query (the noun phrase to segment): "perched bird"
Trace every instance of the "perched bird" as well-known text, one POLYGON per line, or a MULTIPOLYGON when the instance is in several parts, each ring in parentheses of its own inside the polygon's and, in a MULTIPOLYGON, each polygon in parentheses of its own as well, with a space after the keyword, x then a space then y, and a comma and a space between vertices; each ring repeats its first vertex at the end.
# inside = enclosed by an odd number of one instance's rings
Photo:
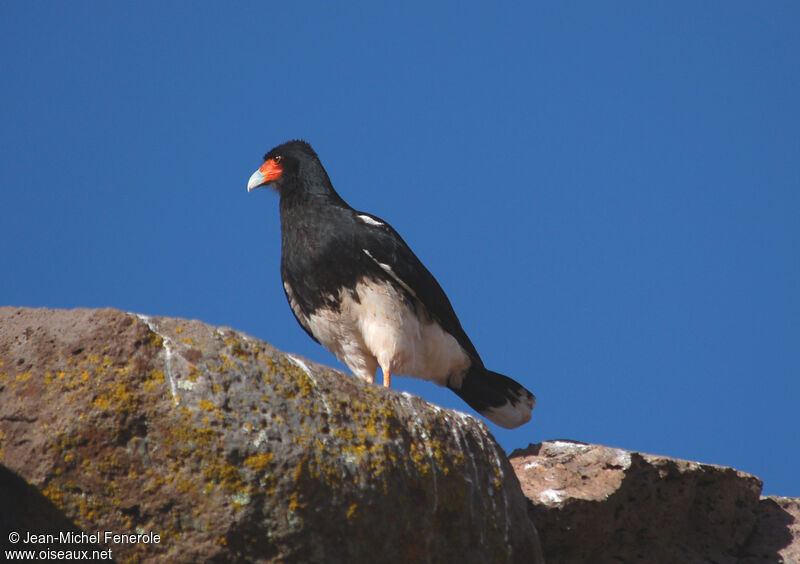
POLYGON ((317 155, 307 142, 295 140, 276 147, 265 155, 263 165, 249 178, 248 191, 270 184, 279 193, 282 242, 281 273, 285 293, 297 321, 310 336, 329 350, 357 376, 373 384, 377 367, 382 369, 384 386, 389 387, 392 374, 424 379, 449 388, 480 414, 504 428, 514 428, 529 421, 535 402, 534 395, 513 379, 486 369, 477 351, 463 329, 447 297, 439 284, 395 230, 385 221, 371 214, 354 210, 337 193, 317 155))

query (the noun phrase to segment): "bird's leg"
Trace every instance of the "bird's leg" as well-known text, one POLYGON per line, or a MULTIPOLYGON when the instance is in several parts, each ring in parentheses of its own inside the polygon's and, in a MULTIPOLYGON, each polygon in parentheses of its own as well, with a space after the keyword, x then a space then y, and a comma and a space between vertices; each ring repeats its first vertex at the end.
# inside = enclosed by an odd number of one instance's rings
POLYGON ((383 376, 383 385, 386 389, 391 387, 391 375, 390 371, 382 368, 383 376))

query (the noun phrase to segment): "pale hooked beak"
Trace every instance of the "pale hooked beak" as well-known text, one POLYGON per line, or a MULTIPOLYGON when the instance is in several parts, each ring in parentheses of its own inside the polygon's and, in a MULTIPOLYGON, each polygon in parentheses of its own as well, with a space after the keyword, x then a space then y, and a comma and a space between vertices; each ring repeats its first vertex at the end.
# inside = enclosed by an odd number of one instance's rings
POLYGON ((257 188, 265 183, 264 176, 260 169, 254 172, 249 179, 247 186, 247 191, 249 192, 254 189, 257 188))

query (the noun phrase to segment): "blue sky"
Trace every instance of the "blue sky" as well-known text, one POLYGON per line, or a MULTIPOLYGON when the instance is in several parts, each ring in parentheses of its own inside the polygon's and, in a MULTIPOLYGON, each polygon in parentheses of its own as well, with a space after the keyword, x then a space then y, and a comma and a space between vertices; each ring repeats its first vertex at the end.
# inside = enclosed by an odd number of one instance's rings
MULTIPOLYGON (((236 328, 319 362, 336 365, 334 357, 308 338, 293 319, 282 291, 279 273, 280 237, 276 195, 265 189, 247 195, 245 184, 267 150, 290 138, 304 138, 316 148, 338 191, 353 207, 376 214, 393 224, 442 284, 487 366, 522 381, 540 400, 531 423, 513 432, 490 427, 507 450, 547 439, 568 438, 732 466, 761 476, 767 493, 800 496, 800 221, 800 9, 792 2, 493 4, 368 3, 335 7, 328 3, 223 3, 5 2, 0 7, 0 181, 0 304, 62 308, 107 306, 149 314, 187 317, 236 328)), ((443 406, 469 411, 449 390, 398 377, 393 384, 443 406)))

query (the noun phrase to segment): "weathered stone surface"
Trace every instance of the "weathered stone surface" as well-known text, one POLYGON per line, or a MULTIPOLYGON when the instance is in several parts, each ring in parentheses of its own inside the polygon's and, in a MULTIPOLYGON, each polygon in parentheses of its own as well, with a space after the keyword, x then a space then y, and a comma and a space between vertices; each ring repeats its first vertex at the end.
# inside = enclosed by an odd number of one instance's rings
POLYGON ((529 501, 529 516, 541 534, 544 557, 548 563, 604 563, 608 562, 675 563, 713 563, 799 562, 800 545, 798 500, 786 498, 759 498, 762 482, 756 477, 730 468, 569 441, 549 441, 511 453, 511 461, 529 501))
POLYGON ((792 498, 776 496, 766 496, 761 499, 756 514, 757 520, 755 528, 746 546, 738 564, 762 564, 778 562, 793 563, 800 563, 800 498, 792 498))
MULTIPOLYGON (((178 562, 217 561, 352 562, 375 561, 537 562, 537 533, 526 516, 526 502, 507 458, 480 421, 464 414, 437 408, 416 397, 368 385, 325 367, 280 352, 265 343, 238 332, 193 321, 141 316, 113 310, 52 310, 0 307, 0 462, 39 490, 43 528, 74 526, 85 531, 150 532, 160 535, 160 543, 109 544, 117 561, 178 562)), ((1 522, 8 527, 31 527, 36 518, 24 518, 7 504, 0 504, 1 522)))
MULTIPOLYGON (((63 512, 20 476, 0 464, 0 536, 0 550, 39 548, 23 543, 22 544, 9 542, 9 535, 13 532, 21 534, 32 532, 40 534, 52 534, 57 536, 63 533, 78 535, 83 531, 62 513, 63 512)), ((89 541, 71 543, 70 551, 103 551, 105 547, 89 541)), ((4 552, 0 552, 0 558, 7 557, 4 552)), ((72 540, 78 538, 73 536, 72 540)))

